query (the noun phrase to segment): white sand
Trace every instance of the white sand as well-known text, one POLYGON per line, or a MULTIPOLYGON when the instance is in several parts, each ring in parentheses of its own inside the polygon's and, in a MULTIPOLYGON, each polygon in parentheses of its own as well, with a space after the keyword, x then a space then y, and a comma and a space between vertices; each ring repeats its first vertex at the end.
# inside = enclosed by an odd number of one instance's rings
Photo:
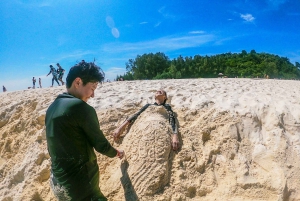
MULTIPOLYGON (((173 152, 170 148, 169 137, 170 127, 163 111, 158 108, 149 108, 139 117, 125 135, 120 143, 114 143, 115 148, 125 149, 128 164, 115 158, 111 159, 98 154, 98 160, 100 168, 100 187, 109 200, 173 200, 283 200, 300 200, 300 106, 300 81, 245 79, 186 79, 181 80, 138 81, 106 83, 97 89, 95 97, 88 102, 96 109, 101 127, 109 141, 113 142, 110 134, 126 117, 136 113, 145 103, 154 103, 153 96, 156 89, 163 88, 167 91, 170 104, 177 117, 182 148, 179 152, 173 152)), ((55 200, 49 186, 49 172, 50 162, 46 145, 44 125, 45 111, 57 95, 65 91, 64 87, 49 88, 0 93, 0 200, 7 201, 14 200, 55 200)))

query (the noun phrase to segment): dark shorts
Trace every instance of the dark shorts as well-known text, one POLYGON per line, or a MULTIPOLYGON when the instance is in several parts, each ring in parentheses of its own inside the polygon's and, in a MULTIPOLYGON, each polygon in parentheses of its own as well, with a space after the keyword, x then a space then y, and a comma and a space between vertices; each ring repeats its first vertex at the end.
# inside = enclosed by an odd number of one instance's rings
POLYGON ((58 183, 54 177, 52 173, 51 172, 50 179, 50 186, 54 194, 57 199, 57 200, 62 201, 60 200, 70 201, 71 199, 71 198, 66 188, 65 188, 59 184, 58 183))
POLYGON ((91 194, 82 198, 79 199, 71 195, 69 191, 64 186, 60 185, 51 172, 50 179, 50 186, 54 194, 58 201, 78 201, 76 200, 85 201, 107 201, 107 199, 100 191, 94 194, 91 194))
POLYGON ((58 78, 59 80, 63 78, 64 73, 60 74, 59 74, 58 78))

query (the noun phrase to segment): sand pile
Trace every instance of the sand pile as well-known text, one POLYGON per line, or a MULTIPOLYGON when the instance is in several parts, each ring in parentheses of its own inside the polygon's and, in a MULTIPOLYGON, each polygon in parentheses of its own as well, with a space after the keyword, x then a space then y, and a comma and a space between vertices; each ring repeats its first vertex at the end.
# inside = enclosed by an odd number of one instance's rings
MULTIPOLYGON (((139 81, 106 83, 96 90, 96 97, 88 101, 96 109, 102 130, 115 148, 125 149, 127 161, 121 161, 116 158, 111 159, 98 154, 98 159, 100 170, 100 189, 111 200, 177 200, 300 200, 300 108, 300 81, 240 79, 190 79, 184 80, 139 81), (170 128, 165 112, 159 107, 149 107, 123 135, 120 142, 114 144, 110 133, 128 117, 136 112, 147 103, 152 103, 155 90, 163 87, 168 93, 168 101, 177 117, 182 148, 177 152, 172 151, 170 145, 170 128)), ((46 110, 57 95, 65 91, 64 87, 20 91, 0 94, 0 200, 8 201, 13 200, 55 200, 49 186, 49 172, 50 162, 45 139, 44 119, 46 110)))

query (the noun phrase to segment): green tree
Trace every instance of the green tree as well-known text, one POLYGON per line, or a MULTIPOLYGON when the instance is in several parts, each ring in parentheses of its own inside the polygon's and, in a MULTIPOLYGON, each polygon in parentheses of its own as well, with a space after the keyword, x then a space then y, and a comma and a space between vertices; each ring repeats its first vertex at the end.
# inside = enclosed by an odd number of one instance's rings
POLYGON ((135 79, 156 79, 179 78, 194 78, 201 77, 206 78, 217 77, 219 72, 231 77, 241 76, 246 77, 263 77, 265 74, 272 78, 278 78, 291 79, 300 78, 300 65, 298 61, 293 65, 288 58, 266 53, 258 53, 254 50, 251 50, 249 54, 244 50, 240 53, 230 53, 232 52, 209 56, 208 55, 204 56, 196 55, 193 57, 186 57, 184 58, 180 55, 171 61, 169 59, 166 55, 160 52, 155 54, 151 53, 147 54, 139 55, 134 59, 130 59, 126 64, 126 72, 123 76, 126 80, 135 79))

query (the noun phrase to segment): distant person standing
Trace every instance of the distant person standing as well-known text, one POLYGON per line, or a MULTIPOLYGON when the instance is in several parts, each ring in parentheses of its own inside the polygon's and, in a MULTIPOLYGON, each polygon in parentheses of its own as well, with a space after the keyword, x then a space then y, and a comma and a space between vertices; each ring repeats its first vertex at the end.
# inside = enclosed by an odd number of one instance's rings
POLYGON ((33 85, 33 89, 35 89, 35 85, 36 81, 35 77, 32 78, 33 85))
POLYGON ((39 80, 39 87, 42 88, 41 79, 40 77, 39 80))
POLYGON ((7 90, 3 84, 3 92, 6 92, 7 90))
POLYGON ((53 77, 52 80, 52 86, 50 87, 53 87, 54 81, 55 80, 59 86, 60 86, 60 85, 57 78, 58 75, 56 70, 51 64, 50 67, 50 72, 46 75, 48 76, 51 72, 53 77))
POLYGON ((57 63, 58 69, 57 70, 58 76, 58 80, 61 81, 62 85, 64 85, 64 83, 62 79, 65 71, 60 65, 61 64, 57 63))

